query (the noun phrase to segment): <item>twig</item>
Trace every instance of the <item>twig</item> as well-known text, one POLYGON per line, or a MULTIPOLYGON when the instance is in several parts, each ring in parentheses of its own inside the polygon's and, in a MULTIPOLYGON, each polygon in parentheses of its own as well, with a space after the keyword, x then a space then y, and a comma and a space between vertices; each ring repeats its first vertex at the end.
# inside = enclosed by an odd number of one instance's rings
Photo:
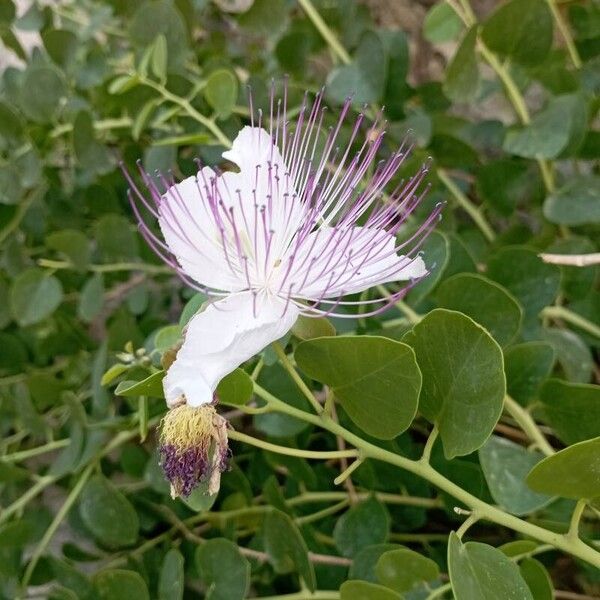
POLYGON ((578 254, 569 255, 548 253, 542 253, 538 256, 545 262, 551 264, 579 267, 583 267, 600 264, 600 253, 578 254))

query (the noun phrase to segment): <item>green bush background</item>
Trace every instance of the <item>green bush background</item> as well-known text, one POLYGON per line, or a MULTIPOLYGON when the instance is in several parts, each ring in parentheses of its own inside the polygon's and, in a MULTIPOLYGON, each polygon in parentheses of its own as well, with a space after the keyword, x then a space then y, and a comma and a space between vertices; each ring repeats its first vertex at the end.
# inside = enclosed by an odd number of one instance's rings
MULTIPOLYGON (((305 340, 295 358, 307 378, 332 385, 327 356, 353 374, 366 372, 374 353, 389 358, 397 390, 391 397, 372 380, 367 388, 338 394, 338 417, 345 427, 396 456, 419 458, 432 422, 440 429, 440 441, 431 447, 431 464, 461 490, 550 531, 566 532, 577 498, 588 503, 578 527, 588 544, 600 538, 597 515, 600 403, 597 358, 600 341, 598 268, 544 264, 539 253, 586 254, 598 251, 600 204, 598 106, 600 38, 600 9, 594 1, 513 0, 506 3, 446 2, 167 0, 35 3, 19 17, 11 0, 0 2, 3 71, 0 89, 0 598, 130 599, 198 597, 233 600, 251 597, 370 599, 416 598, 551 598, 552 587, 588 598, 600 593, 599 570, 580 559, 539 545, 496 520, 476 522, 465 545, 453 533, 466 518, 452 510, 459 502, 431 479, 369 458, 352 475, 353 484, 334 486, 340 461, 311 462, 232 441, 234 458, 216 501, 197 496, 187 503, 171 500, 157 463, 155 427, 165 409, 155 378, 141 388, 131 386, 157 370, 158 356, 178 339, 180 326, 203 302, 160 263, 137 234, 118 160, 134 170, 137 157, 148 172, 172 170, 176 178, 193 173, 196 156, 212 166, 248 117, 246 84, 251 86, 256 107, 267 107, 269 86, 289 74, 290 110, 323 85, 333 114, 349 93, 372 116, 384 105, 389 127, 384 154, 397 146, 410 128, 416 147, 403 177, 432 156, 430 191, 418 214, 423 218, 437 201, 447 202, 443 220, 423 248, 433 274, 383 317, 333 323, 339 332, 369 336, 362 351, 350 337, 351 350, 305 340), (570 446, 556 461, 524 483, 527 474, 543 455, 570 446), (421 396, 412 399, 401 373, 423 373, 421 396), (400 414, 398 396, 419 406, 419 416, 400 414), (411 351, 401 340, 413 347, 419 367, 394 353, 411 351), (356 417, 356 404, 369 403, 368 418, 356 417), (466 371, 460 378, 448 361, 453 355, 466 371), (488 569, 498 577, 493 586, 480 583, 488 569), (501 418, 505 390, 513 400, 501 418), (452 589, 447 583, 449 545, 452 589), (389 349, 376 335, 395 341, 389 349)), ((313 425, 276 413, 249 416, 243 405, 230 410, 233 428, 286 447, 334 452, 337 440, 313 425)), ((307 410, 306 401, 269 348, 262 354, 259 384, 289 404, 307 410)), ((249 377, 238 371, 225 397, 237 405, 249 377)), ((295 331, 290 348, 316 333, 295 331)))

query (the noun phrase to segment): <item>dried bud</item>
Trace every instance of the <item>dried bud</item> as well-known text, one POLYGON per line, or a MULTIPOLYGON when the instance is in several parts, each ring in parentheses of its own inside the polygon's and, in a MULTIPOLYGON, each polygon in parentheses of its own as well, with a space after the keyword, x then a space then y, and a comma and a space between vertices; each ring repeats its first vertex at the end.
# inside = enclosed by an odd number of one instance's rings
POLYGON ((221 473, 227 469, 229 456, 227 432, 227 421, 216 412, 214 406, 207 404, 195 408, 184 404, 169 410, 163 419, 160 437, 160 455, 161 465, 166 477, 170 483, 172 497, 182 496, 187 497, 200 483, 208 482, 208 491, 210 495, 218 493, 221 473))

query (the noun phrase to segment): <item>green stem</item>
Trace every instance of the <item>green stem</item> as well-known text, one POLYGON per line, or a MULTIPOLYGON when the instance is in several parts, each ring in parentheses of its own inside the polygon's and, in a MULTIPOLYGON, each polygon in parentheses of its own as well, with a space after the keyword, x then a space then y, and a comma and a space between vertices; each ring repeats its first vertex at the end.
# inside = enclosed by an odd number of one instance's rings
MULTIPOLYGON (((97 273, 103 273, 125 271, 141 271, 158 274, 172 274, 172 269, 159 265, 155 265, 143 263, 129 262, 115 263, 101 265, 88 265, 87 270, 97 273)), ((39 266, 47 268, 63 270, 71 270, 76 268, 73 264, 67 261, 59 261, 47 259, 40 259, 37 261, 39 266)))
POLYGON ((42 446, 5 455, 0 457, 0 462, 17 462, 65 447, 71 443, 71 439, 64 439, 62 440, 56 440, 48 443, 42 446))
POLYGON ((26 590, 32 574, 40 558, 60 525, 77 499, 87 481, 95 468, 96 463, 92 462, 81 474, 78 480, 60 509, 56 514, 52 522, 34 551, 25 571, 21 585, 23 590, 26 590))
POLYGON ((451 583, 447 583, 431 591, 432 592, 427 596, 426 600, 433 600, 438 598, 442 598, 445 594, 451 591, 452 589, 451 583))
POLYGON ((20 202, 12 218, 0 232, 0 245, 8 238, 11 233, 17 229, 28 210, 36 198, 41 197, 45 194, 47 188, 46 184, 42 184, 40 187, 30 191, 20 202))
POLYGON ((354 462, 347 467, 339 476, 334 479, 334 484, 339 485, 345 481, 356 469, 362 465, 363 459, 357 458, 354 462))
MULTIPOLYGON (((443 508, 443 502, 436 498, 429 498, 409 496, 379 492, 359 492, 357 495, 358 499, 363 500, 374 496, 383 503, 390 504, 412 506, 427 508, 443 508)), ((347 492, 335 491, 329 492, 305 492, 299 496, 285 501, 290 506, 295 506, 301 504, 315 502, 315 503, 340 501, 347 497, 347 492)))
POLYGON ((426 441, 426 443, 420 461, 426 464, 429 464, 432 450, 436 440, 439 434, 439 431, 435 425, 426 441))
POLYGON ((298 0, 298 3, 304 11, 315 27, 334 53, 343 64, 350 64, 352 59, 344 47, 339 41, 336 36, 323 19, 310 0, 298 0))
POLYGON ((294 520, 299 526, 315 522, 321 519, 335 514, 341 510, 349 505, 349 500, 350 499, 346 498, 333 505, 311 514, 304 516, 298 517, 294 520))
MULTIPOLYGON (((423 317, 415 311, 407 304, 401 300, 399 300, 394 303, 394 305, 398 310, 404 314, 411 324, 416 324, 420 322, 423 317)), ((390 298, 392 294, 382 285, 378 285, 377 289, 384 297, 390 298)))
POLYGON ((196 109, 192 105, 189 101, 171 92, 163 85, 146 78, 141 78, 140 83, 155 90, 161 94, 163 98, 170 101, 179 106, 192 118, 201 124, 212 133, 220 144, 229 148, 233 144, 230 140, 213 120, 203 115, 196 109))
POLYGON ((313 451, 286 447, 274 444, 264 441, 234 430, 228 430, 228 438, 255 446, 268 451, 289 456, 292 456, 309 459, 318 459, 325 460, 345 458, 358 458, 359 452, 355 450, 331 451, 313 451))
POLYGON ((444 169, 438 167, 437 172, 438 177, 455 199, 458 205, 469 214, 472 219, 479 228, 488 241, 493 242, 496 237, 495 233, 481 212, 468 198, 449 176, 444 169))
POLYGON ((511 397, 506 395, 504 401, 504 408, 515 420, 521 428, 542 452, 547 456, 553 455, 555 451, 549 443, 528 411, 527 411, 511 397))
POLYGON ((469 528, 477 521, 479 520, 479 514, 475 513, 470 514, 466 520, 461 525, 456 532, 457 536, 461 539, 469 528))
POLYGON ((10 505, 2 510, 0 514, 0 524, 8 520, 8 518, 19 511, 26 506, 28 502, 34 498, 45 489, 54 483, 59 478, 54 476, 45 476, 40 479, 20 497, 10 505))
POLYGON ((561 319, 600 339, 600 327, 574 312, 562 306, 551 306, 543 309, 540 314, 543 317, 555 319, 561 319))
POLYGON ((318 417, 290 406, 269 394, 271 403, 274 409, 323 428, 341 437, 361 451, 361 455, 394 465, 426 480, 436 487, 452 496, 464 504, 481 519, 490 521, 553 546, 585 561, 600 568, 600 553, 578 539, 574 540, 564 535, 553 532, 523 520, 481 500, 445 477, 429 465, 417 460, 412 460, 374 445, 345 429, 331 419, 325 416, 318 417))
POLYGON ((577 49, 567 25, 560 10, 556 5, 555 0, 547 0, 548 4, 558 28, 562 36, 568 51, 571 61, 576 69, 580 69, 582 66, 582 62, 577 49))
POLYGON ((323 407, 317 400, 312 392, 298 373, 292 364, 280 343, 275 341, 272 346, 283 366, 296 384, 299 389, 309 401, 317 414, 321 414, 323 411, 323 407))
POLYGON ((573 512, 570 522, 568 533, 566 534, 569 539, 575 540, 579 540, 579 525, 584 511, 587 503, 587 501, 581 498, 577 503, 573 512))

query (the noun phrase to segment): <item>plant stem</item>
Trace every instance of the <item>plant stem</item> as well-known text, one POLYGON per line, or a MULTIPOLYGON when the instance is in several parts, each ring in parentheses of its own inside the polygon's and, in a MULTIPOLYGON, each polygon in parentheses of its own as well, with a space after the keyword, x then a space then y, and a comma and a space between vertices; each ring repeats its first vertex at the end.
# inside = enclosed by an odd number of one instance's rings
POLYGON ((504 406, 506 411, 513 417, 520 427, 542 452, 547 456, 556 453, 541 431, 528 411, 527 411, 507 394, 504 399, 504 406))
POLYGON ((576 69, 580 69, 582 66, 582 62, 577 49, 567 25, 560 10, 557 6, 555 0, 547 0, 548 4, 558 28, 562 36, 568 51, 571 61, 576 69))
POLYGON ((20 497, 14 502, 0 512, 0 524, 6 521, 11 516, 26 506, 29 502, 46 488, 53 484, 58 478, 58 477, 46 475, 40 479, 20 497))
POLYGON ((28 210, 36 198, 43 197, 47 189, 47 185, 44 183, 37 188, 28 192, 26 196, 22 199, 17 207, 13 216, 0 232, 0 245, 8 238, 11 233, 17 229, 28 210))
MULTIPOLYGON (((416 324, 420 322, 423 317, 415 311, 407 304, 401 300, 397 300, 394 304, 398 310, 404 314, 411 324, 416 324)), ((387 297, 391 297, 391 293, 382 285, 378 285, 377 289, 383 296, 387 297)))
POLYGON ((574 540, 564 535, 553 532, 523 520, 481 500, 463 489, 427 464, 417 460, 412 460, 374 445, 345 429, 326 416, 316 416, 290 406, 268 393, 269 401, 274 409, 321 427, 341 437, 361 451, 363 457, 376 459, 399 467, 424 479, 469 507, 472 512, 476 512, 480 519, 487 520, 548 544, 575 556, 595 566, 600 567, 600 553, 578 539, 574 540))
POLYGON ((587 501, 583 499, 579 499, 574 509, 570 522, 568 533, 566 534, 568 538, 575 540, 579 540, 579 524, 586 506, 587 501))
POLYGON ((48 443, 42 446, 5 455, 0 457, 0 462, 17 462, 65 447, 71 443, 71 439, 63 439, 61 440, 56 440, 48 443))
POLYGON ((600 339, 600 327, 574 312, 562 306, 552 306, 544 308, 541 312, 539 316, 555 319, 561 319, 571 324, 600 339))
POLYGON ((147 78, 141 78, 140 83, 152 88, 161 94, 163 98, 172 102, 184 109, 189 116, 201 124, 211 132, 219 143, 228 148, 232 145, 231 141, 213 120, 203 115, 197 110, 192 105, 188 100, 170 92, 166 87, 147 78))
POLYGON ((264 441, 234 430, 228 430, 228 436, 229 438, 275 453, 309 459, 317 459, 326 460, 344 458, 358 458, 359 452, 355 450, 333 451, 313 451, 287 447, 274 444, 264 441))
POLYGON ((426 442, 420 461, 426 464, 429 464, 432 450, 439 434, 439 431, 436 426, 434 426, 426 442))
POLYGON ((315 8, 310 0, 298 0, 299 4, 320 34, 329 46, 333 52, 339 59, 342 63, 347 64, 351 63, 351 57, 332 31, 315 8))
MULTIPOLYGON (((103 273, 123 271, 144 271, 149 273, 162 274, 173 274, 172 269, 159 265, 155 265, 143 263, 129 262, 119 263, 88 265, 87 270, 98 273, 103 273)), ((67 261, 59 261, 41 258, 37 261, 38 265, 42 267, 56 269, 74 270, 75 266, 71 263, 67 261)))
POLYGON ((350 499, 346 498, 333 505, 311 514, 299 517, 295 519, 296 524, 303 525, 314 522, 331 515, 335 514, 341 510, 349 505, 349 500, 350 499))
POLYGON ((321 414, 323 411, 323 407, 317 400, 312 392, 308 387, 296 370, 287 356, 287 355, 279 342, 274 342, 272 346, 283 366, 296 384, 299 389, 309 401, 315 410, 317 414, 321 414))
POLYGON ((489 242, 493 242, 496 237, 495 233, 481 212, 468 198, 449 176, 443 168, 437 168, 437 175, 439 179, 453 196, 460 207, 467 212, 489 242))
POLYGON ((452 589, 451 583, 447 583, 431 591, 432 592, 427 596, 426 600, 433 600, 438 598, 442 598, 445 594, 451 591, 452 589))
MULTIPOLYGON (((380 492, 360 492, 356 494, 361 501, 370 497, 374 496, 383 503, 390 504, 412 506, 427 508, 443 508, 443 503, 438 499, 399 495, 380 492)), ((339 501, 347 497, 347 492, 338 491, 332 491, 330 492, 305 492, 299 496, 285 501, 290 506, 295 506, 301 504, 315 502, 326 502, 339 501)))
POLYGON ((256 598, 255 600, 340 600, 340 593, 336 591, 320 591, 318 590, 313 593, 306 591, 295 592, 295 593, 256 598))
POLYGON ((29 561, 24 574, 21 586, 24 593, 33 572, 41 556, 58 528, 77 499, 87 481, 95 468, 96 463, 92 461, 81 474, 77 482, 71 491, 50 525, 39 543, 36 547, 29 561))
POLYGON ((362 465, 363 459, 358 458, 350 465, 338 476, 334 480, 334 485, 339 485, 345 481, 356 469, 362 465))
POLYGON ((466 520, 461 525, 456 532, 457 536, 461 539, 469 528, 479 519, 479 514, 475 513, 470 514, 466 520))
POLYGON ((578 267, 585 267, 593 265, 600 264, 600 253, 578 254, 571 255, 565 254, 542 253, 538 255, 545 263, 578 267))

